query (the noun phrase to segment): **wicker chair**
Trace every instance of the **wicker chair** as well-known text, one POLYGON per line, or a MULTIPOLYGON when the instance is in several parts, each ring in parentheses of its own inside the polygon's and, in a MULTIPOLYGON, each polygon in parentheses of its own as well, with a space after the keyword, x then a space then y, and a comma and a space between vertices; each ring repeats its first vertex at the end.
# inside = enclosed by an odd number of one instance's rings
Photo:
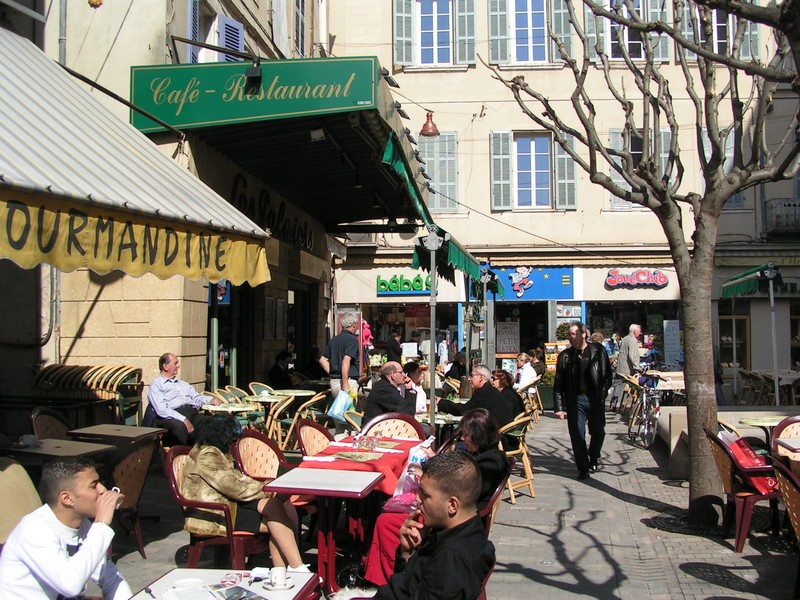
POLYGON ((789 462, 800 461, 800 453, 794 452, 777 444, 777 440, 783 437, 800 437, 800 416, 791 416, 781 421, 775 428, 771 437, 771 455, 779 457, 780 461, 784 462, 785 464, 789 462))
MULTIPOLYGON (((794 532, 795 540, 800 540, 800 479, 786 466, 778 461, 775 462, 775 476, 785 505, 788 518, 794 532)), ((795 579, 794 598, 800 598, 800 562, 795 579)))
POLYGON ((241 437, 234 446, 233 453, 235 462, 240 471, 251 478, 262 480, 272 479, 278 476, 280 469, 287 470, 293 467, 285 458, 283 453, 275 442, 256 430, 246 429, 241 437))
POLYGON ((393 437, 425 440, 426 435, 420 423, 418 423, 414 417, 404 413, 394 412, 390 412, 375 417, 367 423, 362 426, 361 434, 370 436, 393 438, 393 437))
POLYGON ((488 538, 491 531, 503 492, 509 480, 515 465, 515 458, 507 458, 508 468, 506 475, 501 480, 498 484, 489 500, 484 508, 479 511, 479 515, 484 525, 485 532, 488 538))
POLYGON ((740 465, 726 445, 719 438, 716 433, 706 429, 705 433, 711 448, 714 459, 720 475, 726 497, 726 506, 723 523, 724 535, 730 530, 731 520, 735 519, 736 525, 734 551, 741 554, 749 530, 753 509, 756 503, 766 500, 769 501, 772 514, 772 528, 774 535, 778 534, 778 507, 779 491, 762 494, 751 483, 751 477, 774 476, 774 468, 769 465, 747 467, 740 465))
POLYGON ((34 485, 24 468, 20 464, 9 458, 0 457, 0 502, 4 508, 0 512, 0 551, 13 530, 24 516, 40 507, 42 503, 34 485))
POLYGON ((248 386, 251 391, 254 395, 260 395, 262 391, 272 392, 274 391, 272 387, 264 383, 253 381, 248 386))
POLYGON ((314 456, 329 446, 334 440, 333 436, 327 428, 320 424, 310 419, 299 419, 295 426, 295 436, 298 442, 301 452, 305 456, 314 456))
POLYGON ((69 439, 68 433, 73 427, 62 414, 54 410, 44 407, 38 407, 33 410, 31 417, 34 434, 40 439, 69 439))
POLYGON ((354 433, 360 432, 362 425, 363 412, 353 410, 349 410, 344 412, 344 417, 345 421, 351 428, 354 433))
POLYGON ((297 408, 291 418, 280 419, 280 427, 282 431, 283 438, 280 444, 281 450, 285 451, 296 448, 298 442, 295 435, 296 429, 296 425, 299 419, 308 419, 315 420, 327 402, 328 392, 324 391, 316 394, 297 408))
POLYGON ((238 402, 244 402, 244 398, 250 395, 248 392, 238 387, 232 385, 228 385, 224 388, 229 392, 236 396, 238 402))
POLYGON ((515 490, 521 488, 527 487, 530 493, 531 498, 535 498, 535 492, 533 484, 533 472, 528 452, 528 447, 525 437, 532 424, 532 417, 524 417, 515 420, 500 429, 501 436, 507 436, 517 441, 517 448, 505 451, 506 456, 510 459, 519 461, 521 469, 520 480, 513 482, 510 476, 507 481, 507 487, 509 491, 511 503, 515 505, 515 490))
MULTIPOLYGON (((131 523, 141 556, 146 559, 139 521, 138 505, 147 477, 152 460, 157 450, 159 442, 158 437, 149 437, 131 444, 124 455, 111 466, 111 476, 112 484, 118 487, 123 491, 124 497, 121 505, 115 514, 119 518, 126 518, 131 523)), ((159 517, 154 517, 157 521, 159 517)))

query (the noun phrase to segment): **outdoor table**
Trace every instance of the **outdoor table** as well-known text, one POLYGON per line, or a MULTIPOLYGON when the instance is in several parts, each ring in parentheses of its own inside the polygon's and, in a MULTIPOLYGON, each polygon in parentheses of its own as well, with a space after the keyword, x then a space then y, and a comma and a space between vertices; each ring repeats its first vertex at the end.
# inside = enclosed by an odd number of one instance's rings
POLYGON ((671 372, 649 371, 648 370, 647 375, 657 375, 659 378, 656 388, 657 390, 670 391, 683 391, 685 388, 684 372, 671 372))
POLYGON ((264 587, 266 580, 250 583, 251 575, 249 571, 239 571, 227 569, 204 569, 174 568, 147 586, 153 594, 143 590, 133 596, 131 600, 153 600, 154 597, 160 600, 178 600, 214 597, 205 586, 220 585, 223 579, 227 580, 233 574, 241 576, 241 581, 234 586, 243 588, 270 600, 304 600, 309 597, 318 589, 318 579, 314 573, 290 573, 287 577, 287 585, 291 581, 291 587, 284 590, 271 590, 264 587))
POLYGON ((260 409, 257 405, 249 404, 228 403, 217 405, 205 404, 201 406, 202 410, 213 413, 223 413, 234 414, 246 412, 256 412, 260 409))
POLYGON ((740 419, 739 423, 746 426, 753 427, 757 427, 764 431, 767 448, 771 448, 771 439, 773 430, 780 422, 786 418, 786 415, 765 416, 760 416, 740 419))
POLYGON ((313 390, 305 389, 282 389, 280 390, 273 390, 273 394, 286 396, 291 395, 298 397, 311 397, 319 393, 313 390))
POLYGON ((71 440, 51 439, 41 439, 36 445, 23 447, 13 445, 4 449, 5 453, 15 456, 39 458, 44 461, 52 459, 74 457, 87 457, 107 453, 116 453, 116 447, 110 445, 71 440))
POLYGON ((166 429, 152 427, 132 426, 109 424, 101 424, 68 431, 68 435, 74 439, 81 440, 96 440, 102 443, 108 443, 119 447, 123 447, 139 440, 149 437, 154 437, 166 432, 166 429))
POLYGON ((784 438, 779 438, 776 440, 776 444, 793 452, 800 452, 800 437, 786 437, 784 438))
POLYGON ((364 499, 384 480, 384 474, 380 472, 369 472, 353 470, 328 470, 307 468, 307 464, 302 464, 266 484, 263 489, 268 492, 293 495, 313 495, 318 497, 320 505, 318 536, 318 574, 322 578, 324 590, 328 593, 335 592, 338 588, 336 581, 336 568, 335 561, 336 549, 334 537, 336 499, 364 499))

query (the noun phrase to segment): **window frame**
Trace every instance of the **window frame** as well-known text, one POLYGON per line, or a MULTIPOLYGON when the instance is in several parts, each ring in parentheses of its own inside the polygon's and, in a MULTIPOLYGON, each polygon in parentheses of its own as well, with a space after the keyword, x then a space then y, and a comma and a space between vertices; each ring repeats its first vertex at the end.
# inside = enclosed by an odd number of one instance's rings
POLYGON ((515 0, 489 0, 488 5, 489 43, 489 62, 493 64, 521 66, 521 67, 560 64, 562 60, 556 43, 549 38, 548 20, 552 26, 554 33, 561 39, 569 53, 572 49, 571 38, 572 33, 569 21, 569 13, 563 0, 540 0, 544 7, 541 12, 534 10, 534 0, 521 0, 527 3, 525 14, 528 24, 526 30, 530 47, 530 42, 533 37, 531 30, 532 24, 537 15, 541 15, 544 41, 540 46, 544 46, 545 58, 537 59, 529 57, 524 60, 518 59, 517 24, 515 0))
POLYGON ((475 38, 475 0, 393 0, 393 60, 395 65, 408 68, 431 69, 445 69, 462 66, 474 65, 476 61, 475 38), (449 6, 448 16, 450 61, 422 63, 422 39, 420 6, 422 2, 446 2, 449 6))

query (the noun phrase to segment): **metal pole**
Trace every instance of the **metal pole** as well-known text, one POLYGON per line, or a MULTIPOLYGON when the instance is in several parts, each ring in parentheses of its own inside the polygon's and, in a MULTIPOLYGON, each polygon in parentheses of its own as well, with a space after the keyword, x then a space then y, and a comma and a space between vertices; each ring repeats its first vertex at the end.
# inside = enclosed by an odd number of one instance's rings
MULTIPOLYGON (((431 277, 430 294, 430 315, 431 345, 435 337, 434 332, 436 320, 436 306, 437 272, 436 262, 437 252, 443 245, 445 238, 437 234, 435 225, 430 225, 428 235, 423 238, 424 247, 430 252, 430 273, 431 277)), ((435 366, 432 366, 429 361, 429 370, 430 387, 429 392, 430 412, 429 416, 430 420, 430 434, 436 436, 435 420, 436 410, 436 400, 435 391, 436 387, 435 366)), ((429 356, 433 356, 433 348, 430 349, 429 356)))
POLYGON ((776 406, 780 406, 779 376, 778 371, 777 346, 776 335, 776 320, 774 294, 774 281, 773 277, 769 277, 769 293, 771 316, 772 342, 773 368, 773 375, 775 390, 775 398, 776 406))

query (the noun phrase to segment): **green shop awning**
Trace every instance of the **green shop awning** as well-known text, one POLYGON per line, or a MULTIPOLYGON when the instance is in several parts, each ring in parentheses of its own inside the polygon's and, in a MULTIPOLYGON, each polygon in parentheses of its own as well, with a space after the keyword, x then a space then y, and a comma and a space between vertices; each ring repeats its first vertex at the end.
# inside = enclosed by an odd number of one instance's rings
POLYGON ((722 286, 722 298, 731 298, 749 295, 758 292, 768 292, 769 280, 773 280, 775 286, 783 286, 783 281, 780 273, 773 263, 766 263, 729 278, 722 286))
MULTIPOLYGON (((441 236, 450 237, 443 244, 437 253, 437 275, 450 282, 455 284, 455 270, 461 271, 475 281, 479 281, 481 276, 480 264, 474 257, 453 238, 443 230, 437 226, 437 233, 441 236)), ((430 260, 429 253, 422 244, 415 246, 412 262, 412 268, 430 269, 430 260)))
POLYGON ((404 157, 404 153, 402 148, 399 143, 396 135, 393 132, 388 139, 383 153, 382 162, 389 165, 403 180, 406 187, 411 197, 416 209, 426 228, 433 224, 432 218, 424 201, 420 195, 408 164, 404 157))

